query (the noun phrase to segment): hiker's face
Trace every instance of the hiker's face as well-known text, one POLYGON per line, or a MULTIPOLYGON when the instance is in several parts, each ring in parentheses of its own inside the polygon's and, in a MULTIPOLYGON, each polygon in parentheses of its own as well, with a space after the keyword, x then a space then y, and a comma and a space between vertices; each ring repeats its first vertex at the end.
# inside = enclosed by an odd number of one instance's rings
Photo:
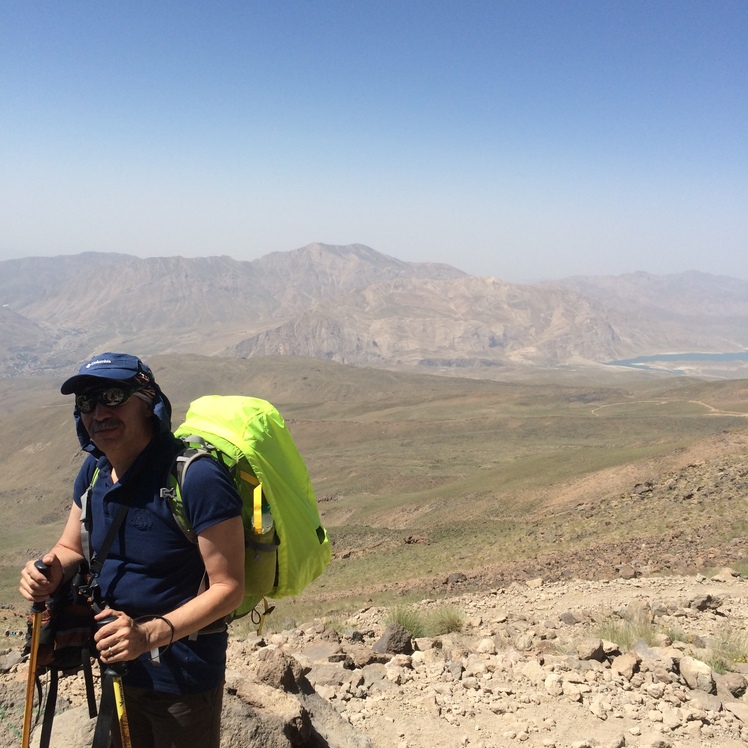
POLYGON ((111 459, 114 454, 133 457, 140 453, 153 436, 152 411, 149 405, 139 397, 131 397, 125 402, 116 406, 108 406, 97 401, 92 412, 80 414, 81 420, 96 447, 111 459))

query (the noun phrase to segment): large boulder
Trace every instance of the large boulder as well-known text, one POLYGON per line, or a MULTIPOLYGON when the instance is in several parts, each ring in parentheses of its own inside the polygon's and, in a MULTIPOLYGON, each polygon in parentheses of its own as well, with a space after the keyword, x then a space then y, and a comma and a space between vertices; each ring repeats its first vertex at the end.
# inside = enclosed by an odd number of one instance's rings
POLYGON ((689 656, 681 657, 679 665, 681 676, 689 688, 711 694, 716 693, 716 685, 711 668, 706 664, 689 656))
POLYGON ((411 633, 398 623, 394 622, 388 625, 380 638, 373 646, 374 651, 378 653, 397 654, 412 654, 413 652, 411 633))

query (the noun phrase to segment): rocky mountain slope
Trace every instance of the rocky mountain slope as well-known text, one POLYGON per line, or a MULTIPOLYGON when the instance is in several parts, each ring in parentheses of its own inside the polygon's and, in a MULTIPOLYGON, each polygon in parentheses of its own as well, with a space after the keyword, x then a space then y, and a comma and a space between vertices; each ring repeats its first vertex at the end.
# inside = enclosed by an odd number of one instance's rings
POLYGON ((554 284, 520 286, 492 278, 470 278, 456 268, 436 263, 406 263, 361 245, 339 246, 313 244, 293 251, 273 253, 252 262, 240 262, 227 257, 141 259, 126 255, 93 253, 47 258, 31 258, 0 262, 0 375, 69 367, 98 350, 127 348, 147 357, 155 353, 180 352, 243 357, 275 353, 312 356, 361 365, 451 367, 557 366, 601 362, 665 351, 743 351, 748 310, 748 282, 694 273, 662 277, 639 274, 617 278, 573 278, 554 284))
POLYGON ((567 360, 570 355, 590 360, 609 358, 621 349, 619 336, 604 309, 598 304, 558 286, 544 288, 512 285, 496 279, 466 277, 452 280, 403 279, 378 283, 311 304, 303 317, 264 331, 236 345, 234 349, 239 356, 270 355, 293 351, 306 355, 320 355, 347 363, 408 363, 435 366, 498 365, 531 361, 552 364, 567 360))
MULTIPOLYGON (((743 434, 742 449, 720 449, 716 442, 700 454, 684 454, 678 468, 653 472, 645 482, 632 476, 617 499, 593 503, 595 487, 559 520, 566 532, 575 523, 622 526, 624 535, 578 552, 560 552, 463 574, 458 559, 439 576, 420 582, 418 601, 398 606, 368 605, 353 609, 338 608, 321 590, 308 595, 321 614, 315 621, 271 620, 261 637, 239 622, 232 627, 225 698, 222 748, 432 748, 436 746, 487 748, 522 745, 534 748, 695 748, 706 745, 736 748, 748 742, 748 583, 742 575, 748 556, 748 540, 735 528, 745 526, 748 468, 743 434), (679 516, 680 529, 659 537, 637 527, 637 517, 679 516)), ((18 738, 26 672, 19 653, 27 619, 23 603, 11 603, 0 611, 0 742, 12 746, 18 738)), ((90 744, 92 725, 83 702, 83 685, 79 676, 63 679, 52 748, 83 748, 90 744)), ((404 600, 413 600, 414 584, 391 579, 381 582, 404 600)))
MULTIPOLYGON (((431 748, 435 746, 491 747, 521 745, 539 748, 695 748, 705 745, 736 748, 748 741, 747 667, 733 660, 746 652, 748 582, 727 568, 710 579, 704 576, 545 583, 540 578, 477 593, 459 594, 441 600, 425 599, 409 609, 414 616, 449 614, 453 630, 416 637, 392 619, 393 610, 374 607, 358 610, 341 620, 287 621, 278 633, 231 635, 223 719, 222 748, 431 748)), ((63 678, 51 748, 87 748, 95 721, 88 718, 81 677, 63 678)), ((0 654, 0 737, 7 746, 17 738, 26 672, 16 649, 0 654)))

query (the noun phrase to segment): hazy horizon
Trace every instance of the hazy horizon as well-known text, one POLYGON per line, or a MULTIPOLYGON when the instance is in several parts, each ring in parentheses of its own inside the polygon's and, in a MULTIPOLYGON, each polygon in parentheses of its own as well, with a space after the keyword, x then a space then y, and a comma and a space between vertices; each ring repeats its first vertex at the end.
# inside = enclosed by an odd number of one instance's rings
MULTIPOLYGON (((748 281, 748 277, 698 270, 691 268, 662 273, 651 273, 645 270, 635 270, 618 273, 589 273, 560 275, 553 277, 544 277, 521 279, 509 279, 495 273, 491 275, 482 276, 465 271, 458 263, 453 262, 435 261, 426 259, 410 260, 383 252, 381 254, 386 255, 405 262, 438 262, 449 265, 470 275, 481 277, 495 277, 511 283, 531 285, 535 283, 550 282, 576 277, 606 276, 617 277, 641 273, 652 275, 675 275, 693 272, 748 281)), ((97 250, 86 250, 82 252, 60 253, 56 255, 47 255, 37 254, 5 258, 0 259, 0 263, 8 261, 28 259, 45 259, 97 252, 97 250)), ((112 252, 109 254, 119 254, 142 259, 165 257, 188 257, 179 253, 156 255, 142 255, 135 252, 112 252)), ((239 258, 222 252, 223 255, 240 262, 251 262, 259 259, 272 252, 268 252, 253 258, 239 258)), ((220 254, 210 255, 189 255, 189 259, 216 257, 220 254)), ((305 247, 314 244, 321 244, 331 246, 351 246, 349 245, 332 245, 326 242, 309 242, 305 247)), ((295 247, 287 250, 273 250, 273 252, 293 251, 304 247, 295 247)), ((360 242, 354 242, 350 244, 363 244, 360 242)))

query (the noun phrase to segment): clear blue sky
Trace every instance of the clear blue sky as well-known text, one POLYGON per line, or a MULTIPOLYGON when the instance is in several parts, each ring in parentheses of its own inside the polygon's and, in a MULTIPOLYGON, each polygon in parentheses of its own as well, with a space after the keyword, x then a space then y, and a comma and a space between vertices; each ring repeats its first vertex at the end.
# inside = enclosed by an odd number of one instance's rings
POLYGON ((316 242, 365 244, 402 260, 446 262, 472 273, 525 282, 575 274, 670 273, 693 269, 748 278, 748 1, 744 0, 306 0, 180 1, 0 0, 0 259, 98 250, 146 256, 230 256, 243 260, 316 242))

